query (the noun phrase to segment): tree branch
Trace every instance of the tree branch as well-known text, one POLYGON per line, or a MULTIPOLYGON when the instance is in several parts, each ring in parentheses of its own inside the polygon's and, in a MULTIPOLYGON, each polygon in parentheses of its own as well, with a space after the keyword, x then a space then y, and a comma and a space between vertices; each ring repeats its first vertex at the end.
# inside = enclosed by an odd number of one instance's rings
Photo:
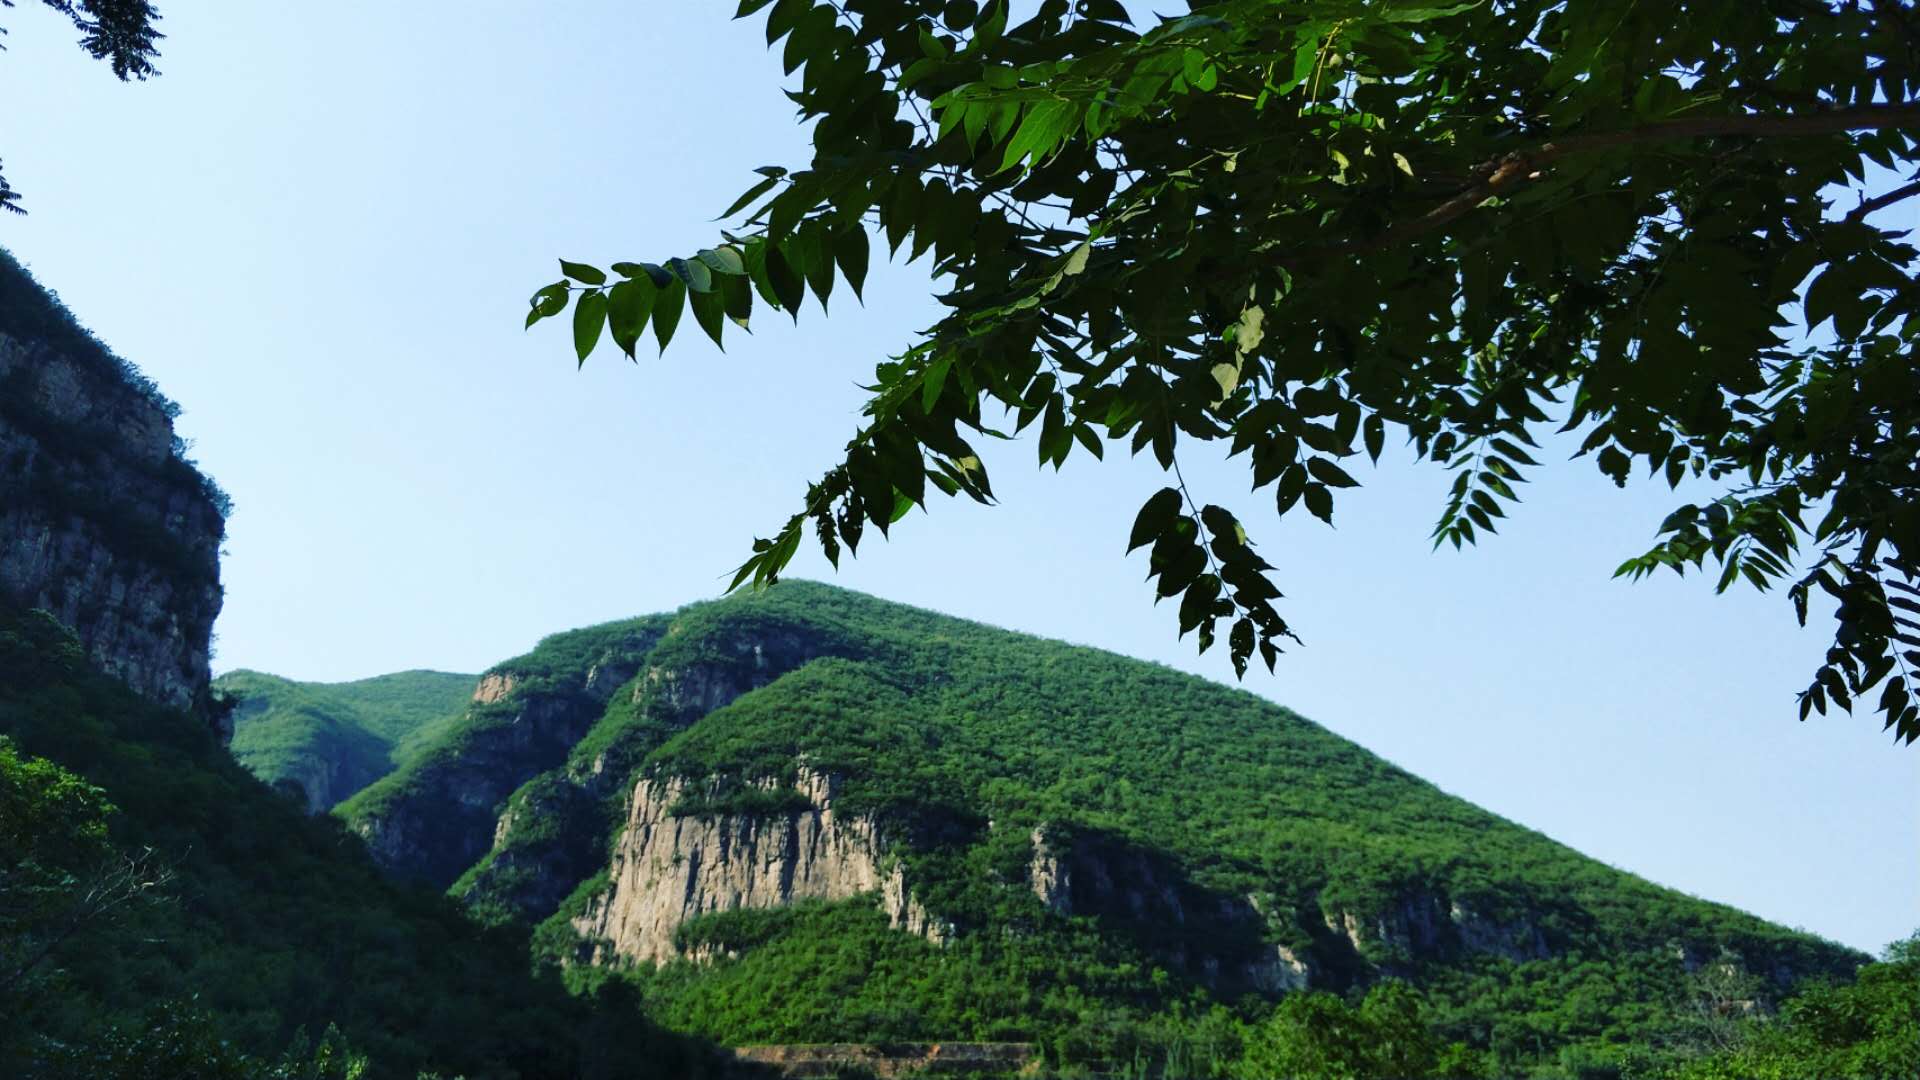
POLYGON ((1542 178, 1546 167, 1566 157, 1646 143, 1719 137, 1787 138, 1816 136, 1891 128, 1920 128, 1920 104, 1872 105, 1850 109, 1796 115, 1758 114, 1672 119, 1614 132, 1570 136, 1541 144, 1531 149, 1512 152, 1479 165, 1468 188, 1425 214, 1393 225, 1371 238, 1312 249, 1278 258, 1282 265, 1376 252, 1440 228, 1473 211, 1489 199, 1509 193, 1542 178))
POLYGON ((1842 220, 1848 224, 1857 224, 1873 213, 1920 193, 1920 180, 1864 201, 1842 220))

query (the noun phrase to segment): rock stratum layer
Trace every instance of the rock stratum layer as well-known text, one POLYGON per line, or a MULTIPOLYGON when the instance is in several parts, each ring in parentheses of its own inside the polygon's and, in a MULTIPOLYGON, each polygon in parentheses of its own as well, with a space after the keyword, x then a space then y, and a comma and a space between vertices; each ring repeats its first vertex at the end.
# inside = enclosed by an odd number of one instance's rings
POLYGON ((94 663, 152 701, 190 709, 206 702, 211 631, 223 599, 217 566, 226 508, 224 496, 189 463, 172 426, 177 410, 146 380, 87 333, 10 258, 0 252, 0 595, 19 605, 46 610, 74 632, 94 663))

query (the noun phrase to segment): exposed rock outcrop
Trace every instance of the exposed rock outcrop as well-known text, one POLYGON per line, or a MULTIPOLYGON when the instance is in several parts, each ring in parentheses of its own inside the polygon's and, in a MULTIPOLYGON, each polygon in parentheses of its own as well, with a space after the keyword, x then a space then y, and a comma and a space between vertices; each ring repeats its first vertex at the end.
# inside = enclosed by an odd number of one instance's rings
POLYGON ((1518 918, 1506 921, 1495 920, 1480 913, 1468 904, 1456 900, 1450 903, 1448 918, 1458 936, 1461 945, 1467 952, 1497 955, 1516 962, 1544 959, 1551 955, 1544 933, 1530 919, 1518 918))
POLYGON ((1391 967, 1449 952, 1496 955, 1516 962, 1549 958, 1551 951, 1546 935, 1532 919, 1523 914, 1502 921, 1483 914, 1469 903, 1437 893, 1421 892, 1405 896, 1381 910, 1364 915, 1344 910, 1325 911, 1324 922, 1330 934, 1355 952, 1391 967))
MULTIPOLYGON (((625 701, 608 710, 609 734, 591 755, 572 754, 566 762, 530 780, 516 791, 493 833, 492 845, 468 879, 462 896, 478 908, 535 921, 552 913, 573 889, 605 863, 601 803, 624 785, 638 758, 662 739, 832 649, 833 642, 779 628, 756 627, 753 632, 725 638, 718 649, 664 663, 643 662, 631 654, 603 658, 587 669, 583 686, 596 699, 613 696, 631 682, 625 701), (613 716, 623 703, 631 718, 622 726, 613 716), (521 827, 529 820, 542 823, 536 831, 521 827)), ((478 695, 505 695, 514 687, 510 674, 483 678, 478 695)))
POLYGON ((502 700, 513 690, 518 680, 512 672, 489 672, 482 676, 472 696, 473 704, 492 704, 502 700))
MULTIPOLYGON (((509 797, 526 781, 563 763, 572 749, 601 716, 618 685, 605 676, 595 681, 584 671, 530 678, 508 667, 486 673, 477 687, 473 704, 455 734, 461 747, 458 754, 428 754, 377 783, 345 806, 350 826, 363 837, 376 860, 397 874, 446 888, 490 850, 501 831, 500 814, 509 797)), ((660 636, 657 628, 638 628, 601 647, 589 670, 613 671, 624 664, 631 676, 660 636)), ((572 886, 558 887, 559 896, 572 886)))
MULTIPOLYGON (((602 944, 596 962, 612 958, 604 954, 656 964, 679 956, 674 931, 696 916, 745 908, 773 908, 808 899, 844 900, 875 893, 894 927, 941 944, 952 929, 929 915, 913 897, 898 863, 889 865, 873 818, 836 812, 834 777, 802 769, 791 786, 805 804, 785 813, 679 816, 673 811, 690 792, 687 782, 678 778, 648 778, 637 782, 626 826, 617 844, 611 867, 612 887, 591 901, 573 925, 584 937, 602 944)), ((762 790, 775 790, 770 780, 757 785, 762 790)))
POLYGON ((0 325, 0 598, 28 607, 45 609, 74 632, 94 663, 150 700, 186 709, 207 703, 211 630, 222 601, 217 559, 224 530, 225 498, 185 460, 171 423, 176 409, 127 366, 71 324, 45 321, 57 307, 10 261, 0 257, 0 319, 33 323, 22 311, 40 316, 36 337, 34 326, 0 325))
POLYGON ((816 1077, 871 1076, 884 1080, 900 1077, 979 1074, 1001 1076, 1036 1074, 1041 1060, 1036 1047, 1026 1043, 947 1043, 932 1043, 763 1045, 739 1047, 733 1052, 737 1061, 776 1070, 781 1077, 816 1077))
POLYGON ((1084 915, 1146 927, 1162 941, 1162 959, 1213 986, 1245 988, 1270 994, 1307 987, 1313 974, 1310 964, 1293 950, 1272 940, 1278 927, 1255 896, 1225 894, 1195 885, 1171 861, 1105 836, 1075 837, 1043 824, 1031 831, 1028 887, 1047 909, 1064 916, 1084 915))

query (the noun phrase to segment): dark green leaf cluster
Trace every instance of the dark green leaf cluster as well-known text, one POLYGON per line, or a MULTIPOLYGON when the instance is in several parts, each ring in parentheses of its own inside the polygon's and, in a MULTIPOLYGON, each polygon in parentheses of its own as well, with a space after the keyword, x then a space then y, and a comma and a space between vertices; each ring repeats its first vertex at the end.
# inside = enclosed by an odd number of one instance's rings
MULTIPOLYGON (((1920 534, 1920 296, 1912 244, 1881 215, 1920 187, 1866 196, 1868 168, 1911 170, 1920 115, 1920 16, 1911 5, 1714 0, 1622 8, 1611 0, 1221 0, 1139 29, 1119 3, 1045 0, 1031 7, 932 0, 745 0, 782 53, 815 153, 806 169, 771 168, 729 211, 745 223, 719 247, 663 269, 630 264, 627 300, 591 266, 536 294, 528 323, 575 305, 576 348, 583 361, 607 323, 629 354, 652 292, 706 296, 703 323, 718 341, 729 296, 757 291, 793 314, 807 289, 825 303, 837 271, 857 288, 865 269, 863 229, 912 260, 930 254, 948 312, 917 344, 876 368, 863 426, 783 528, 757 543, 734 583, 774 581, 810 531, 831 558, 925 502, 926 488, 992 501, 975 438, 1006 438, 1036 423, 1043 464, 1120 442, 1176 474, 1181 441, 1213 442, 1248 460, 1254 484, 1328 522, 1358 453, 1378 459, 1390 432, 1457 474, 1433 538, 1460 546, 1496 529, 1548 435, 1562 436, 1610 478, 1700 479, 1723 487, 1722 497, 1676 515, 1658 546, 1623 573, 1721 563, 1723 583, 1793 580, 1840 596, 1835 647, 1802 704, 1845 706, 1881 686, 1880 713, 1901 741, 1920 739, 1913 675, 1920 635, 1890 601, 1889 576, 1908 583, 1920 534)), ((1179 623, 1208 647, 1223 620, 1235 664, 1273 659, 1291 630, 1272 605, 1279 595, 1238 521, 1176 484, 1149 500, 1136 533, 1161 597, 1181 596, 1179 623)))

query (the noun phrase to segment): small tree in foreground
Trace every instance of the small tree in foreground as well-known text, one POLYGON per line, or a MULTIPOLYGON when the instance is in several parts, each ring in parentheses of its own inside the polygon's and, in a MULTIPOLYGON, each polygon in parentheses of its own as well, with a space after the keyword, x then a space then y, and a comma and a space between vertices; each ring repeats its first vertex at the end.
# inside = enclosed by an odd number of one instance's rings
POLYGON ((1838 601, 1833 647, 1800 699, 1800 716, 1869 694, 1898 740, 1920 739, 1920 565, 1920 318, 1909 225, 1920 114, 1920 12, 1891 0, 1224 0, 1140 29, 1116 0, 1042 0, 1016 25, 1006 3, 965 0, 744 0, 800 83, 789 95, 813 130, 814 160, 804 169, 774 167, 726 212, 743 223, 713 247, 656 263, 561 264, 566 277, 535 292, 527 325, 569 308, 580 362, 607 336, 631 359, 648 327, 664 349, 687 311, 716 344, 760 302, 796 317, 809 291, 825 307, 838 282, 859 294, 875 236, 911 260, 931 254, 948 314, 874 373, 864 424, 782 527, 755 545, 733 584, 773 582, 811 532, 831 561, 938 492, 993 500, 976 442, 1036 427, 1042 464, 1118 445, 1152 454, 1174 481, 1145 501, 1129 540, 1204 651, 1224 632, 1237 671, 1257 655, 1271 668, 1292 630, 1274 605, 1281 594, 1242 521, 1187 489, 1178 462, 1188 442, 1224 443, 1285 515, 1303 510, 1330 523, 1357 454, 1377 459, 1391 433, 1455 476, 1433 540, 1458 546, 1495 530, 1551 437, 1616 481, 1709 479, 1719 494, 1672 511, 1651 548, 1618 568, 1624 577, 1717 564, 1719 588, 1784 584, 1802 622, 1816 592, 1838 601), (1870 169, 1895 171, 1868 195, 1870 169))

